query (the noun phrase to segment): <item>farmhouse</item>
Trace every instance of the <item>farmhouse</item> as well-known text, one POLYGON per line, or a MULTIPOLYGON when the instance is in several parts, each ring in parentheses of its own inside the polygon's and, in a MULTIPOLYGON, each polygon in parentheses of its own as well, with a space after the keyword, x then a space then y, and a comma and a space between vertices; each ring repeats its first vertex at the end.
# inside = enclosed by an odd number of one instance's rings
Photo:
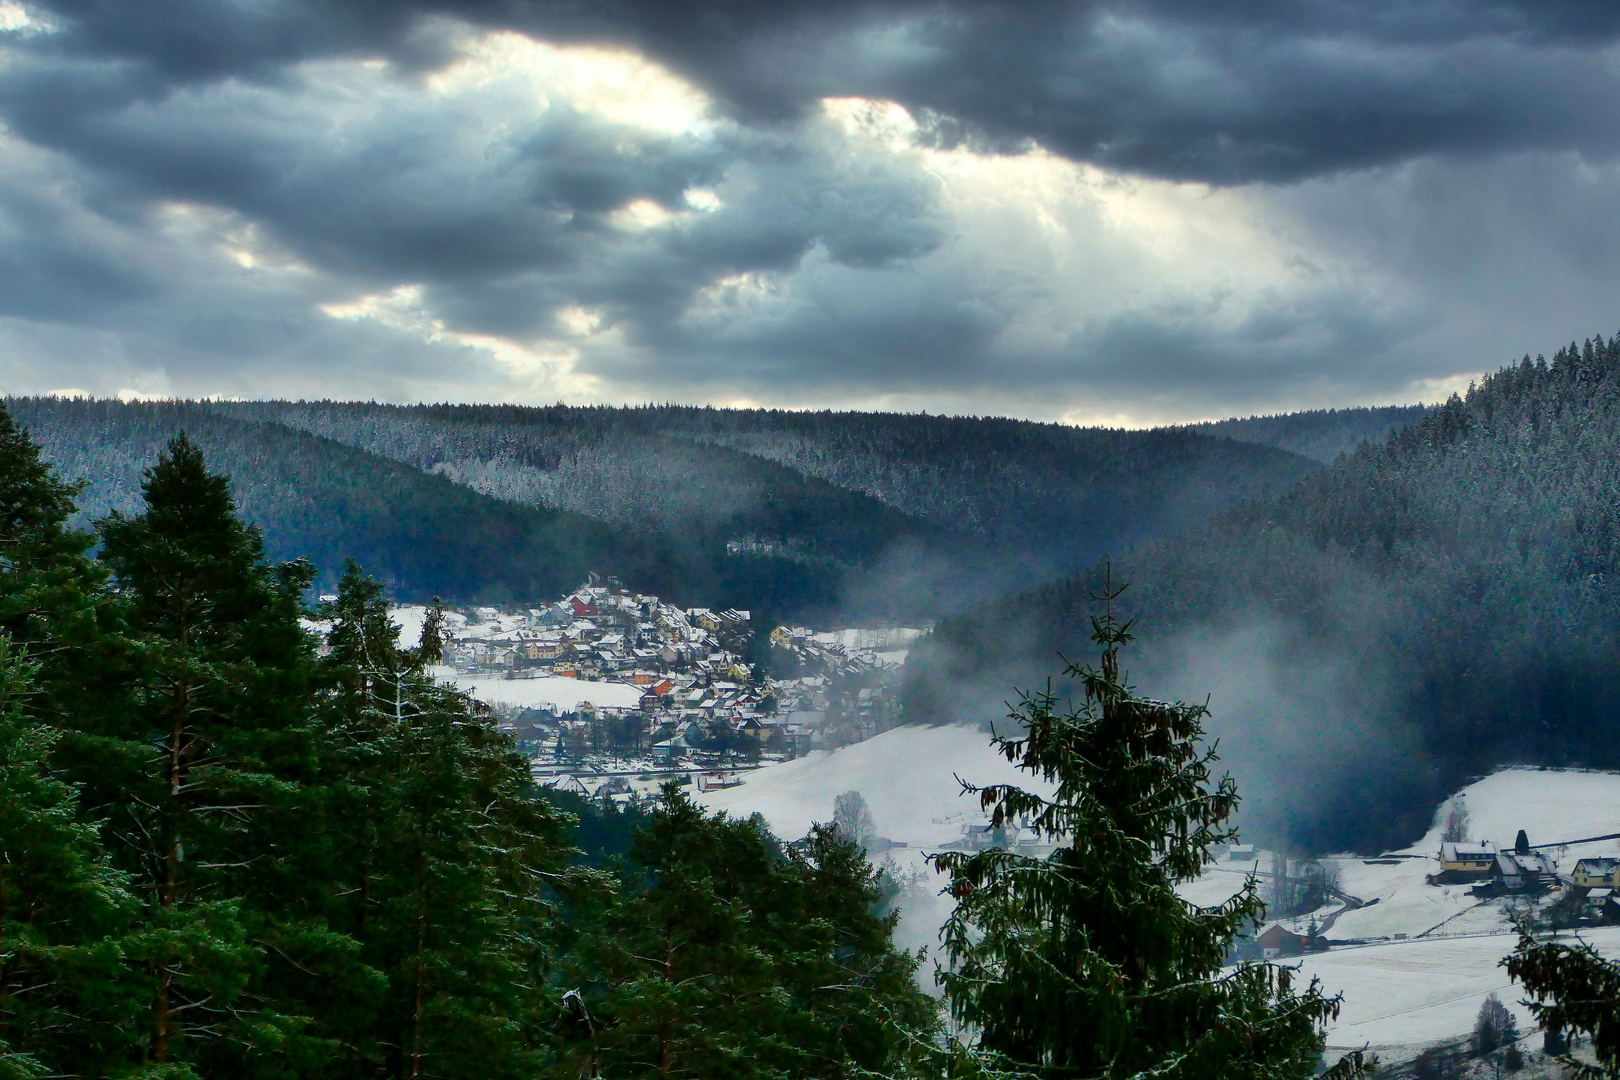
POLYGON ((1306 938, 1287 929, 1279 923, 1269 928, 1255 940, 1263 958, 1272 959, 1281 956, 1300 956, 1305 950, 1306 938))
POLYGON ((1482 880, 1492 876, 1497 857, 1497 851, 1494 845, 1487 841, 1442 842, 1439 856, 1440 872, 1435 879, 1437 883, 1454 883, 1466 881, 1482 880))
POLYGON ((1534 851, 1518 852, 1501 851, 1496 855, 1488 881, 1474 887, 1473 893, 1482 896, 1543 892, 1551 888, 1557 881, 1555 864, 1549 855, 1534 851))
POLYGON ((1576 863, 1571 876, 1571 883, 1578 888, 1612 888, 1620 886, 1620 858, 1612 857, 1601 857, 1597 858, 1582 858, 1576 863))

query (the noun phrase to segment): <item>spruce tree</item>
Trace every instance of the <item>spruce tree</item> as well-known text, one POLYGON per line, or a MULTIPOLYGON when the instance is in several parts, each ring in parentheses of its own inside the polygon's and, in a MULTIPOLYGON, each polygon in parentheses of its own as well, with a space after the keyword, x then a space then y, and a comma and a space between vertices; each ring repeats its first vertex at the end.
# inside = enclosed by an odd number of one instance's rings
POLYGON ((1202 871, 1216 845, 1236 835, 1229 824, 1239 800, 1231 778, 1211 781, 1215 752, 1200 745, 1205 706, 1147 700, 1134 693, 1119 665, 1119 651, 1133 636, 1113 615, 1112 602, 1122 590, 1104 590, 1105 615, 1092 619, 1093 640, 1103 648, 1099 667, 1068 666, 1084 690, 1081 705, 1063 709, 1052 690, 1025 696, 1011 717, 1024 728, 1022 738, 993 737, 1005 758, 1055 788, 1049 798, 1008 784, 974 789, 994 828, 1021 823, 1058 846, 1047 859, 996 848, 976 853, 948 852, 933 857, 958 903, 942 934, 948 966, 939 974, 954 1016, 972 1038, 972 1058, 984 1067, 1038 1077, 1305 1077, 1314 1071, 1324 1023, 1337 1014, 1338 1000, 1324 997, 1314 983, 1300 992, 1287 969, 1249 962, 1224 971, 1234 939, 1265 913, 1255 879, 1224 905, 1200 908, 1179 898, 1174 887, 1202 871))
POLYGON ((357 1075, 468 1077, 529 1076, 549 1051, 549 1028, 561 1010, 546 984, 557 916, 551 898, 572 852, 562 836, 565 819, 532 796, 528 766, 479 705, 422 674, 420 653, 400 650, 381 587, 350 561, 326 613, 333 620, 323 667, 329 688, 323 708, 323 730, 332 747, 328 807, 338 859, 329 883, 331 922, 354 938, 376 983, 331 1019, 347 1068, 357 1075))
POLYGON ((141 1011, 137 986, 122 966, 136 906, 121 875, 110 866, 94 827, 77 820, 73 789, 50 775, 46 756, 60 733, 30 717, 24 703, 34 696, 30 678, 38 665, 23 658, 5 635, 0 635, 0 1077, 103 1075, 121 1071, 133 1057, 137 1036, 134 1021, 141 1011))
POLYGON ((772 916, 786 931, 777 966, 791 1005, 784 1022, 783 1042, 796 1050, 784 1063, 783 1073, 830 1078, 894 1073, 917 1041, 933 1039, 940 1023, 937 1003, 920 989, 916 977, 922 958, 896 950, 892 937, 901 912, 878 913, 883 895, 882 879, 857 840, 836 829, 817 823, 801 841, 788 846, 788 863, 779 873, 790 886, 779 890, 783 900, 772 916))
POLYGON ((758 816, 743 821, 706 813, 674 784, 668 784, 634 844, 631 862, 619 868, 620 894, 607 911, 591 917, 571 970, 582 986, 565 1056, 566 1072, 634 1077, 727 1078, 847 1077, 893 1069, 909 1039, 926 1039, 933 1029, 934 1009, 915 983, 917 959, 894 951, 891 938, 895 917, 873 914, 880 895, 875 874, 858 846, 831 827, 818 827, 802 841, 783 850, 758 816))
POLYGON ((68 526, 76 508, 73 500, 83 485, 63 482, 41 459, 39 448, 25 431, 16 426, 8 410, 0 404, 0 630, 44 668, 35 674, 54 678, 72 658, 63 640, 90 627, 71 625, 93 615, 95 594, 103 579, 86 555, 93 538, 68 526))
POLYGON ((109 849, 147 906, 141 953, 152 985, 146 1054, 153 1063, 186 1062, 204 1071, 241 1075, 280 1070, 319 1054, 301 1040, 308 1023, 296 1002, 281 1001, 263 981, 278 963, 342 950, 342 943, 287 914, 288 901, 302 890, 304 871, 297 849, 311 839, 304 826, 305 783, 316 774, 310 693, 311 645, 299 624, 301 593, 313 576, 307 564, 267 565, 259 532, 238 518, 226 478, 209 473, 200 452, 181 434, 145 475, 146 512, 131 519, 115 514, 100 523, 103 562, 113 571, 132 639, 122 708, 90 724, 77 772, 93 811, 106 814, 109 849))
POLYGON ((766 1014, 774 1009, 769 958, 750 941, 748 917, 770 875, 771 841, 756 823, 710 818, 672 783, 665 785, 646 829, 635 838, 631 866, 624 870, 620 899, 601 917, 600 930, 582 946, 583 971, 599 989, 587 1001, 591 1018, 588 1044, 573 1049, 587 1054, 580 1067, 628 1077, 752 1077, 773 1075, 767 1055, 756 1052, 777 1028, 766 1014))
POLYGON ((1589 943, 1572 946, 1551 942, 1538 943, 1522 929, 1518 947, 1503 963, 1512 979, 1520 983, 1531 997, 1530 1008, 1537 1022, 1546 1030, 1546 1051, 1557 1056, 1573 1076, 1588 1080, 1620 1077, 1620 962, 1603 958, 1589 943), (1569 1037, 1576 1034, 1589 1035, 1595 1063, 1576 1060, 1569 1053, 1569 1037))
POLYGON ((94 537, 69 526, 75 512, 74 497, 83 485, 63 482, 41 458, 39 447, 0 404, 0 630, 32 664, 30 714, 65 731, 68 735, 58 742, 57 757, 71 758, 85 749, 74 732, 99 727, 97 719, 116 707, 130 649, 122 634, 123 605, 106 588, 107 572, 87 555, 94 537))

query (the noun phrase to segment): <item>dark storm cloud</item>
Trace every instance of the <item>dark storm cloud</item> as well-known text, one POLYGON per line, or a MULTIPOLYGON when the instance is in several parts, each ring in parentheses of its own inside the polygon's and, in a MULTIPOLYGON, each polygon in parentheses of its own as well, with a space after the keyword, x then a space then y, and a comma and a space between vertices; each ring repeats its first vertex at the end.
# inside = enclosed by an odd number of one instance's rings
POLYGON ((935 135, 1009 146, 1031 139, 1069 157, 1158 176, 1220 183, 1297 178, 1429 154, 1571 149, 1607 159, 1620 147, 1620 111, 1612 107, 1617 75, 1602 52, 1620 36, 1620 10, 1610 3, 1400 2, 1118 2, 799 2, 518 2, 218 4, 106 0, 53 8, 64 29, 49 47, 64 55, 125 60, 135 73, 118 92, 139 95, 161 85, 236 77, 274 80, 290 61, 332 55, 388 55, 410 66, 443 62, 445 42, 422 28, 420 16, 434 14, 561 39, 629 44, 663 61, 717 95, 731 112, 747 121, 796 117, 823 95, 891 98, 932 119, 935 135))
MULTIPOLYGON (((46 350, 64 385, 91 385, 96 371, 155 371, 193 392, 318 392, 384 396, 504 394, 502 367, 455 335, 567 337, 570 313, 587 308, 623 347, 582 347, 577 367, 633 394, 743 393, 813 402, 830 394, 959 393, 990 402, 1081 395, 1098 401, 1151 400, 1173 413, 1395 396, 1419 380, 1490 366, 1612 303, 1614 223, 1618 9, 1614 4, 1031 2, 556 3, 68 1, 41 6, 49 31, 0 34, 0 135, 40 158, 0 182, 0 319, 5 348, 46 350), (1129 175, 1242 186, 1253 233, 1289 234, 1277 246, 1356 253, 1330 269, 1213 269, 1162 294, 1155 277, 1178 266, 1122 256, 1068 277, 1029 240, 1001 266, 994 218, 963 223, 941 180, 901 149, 842 139, 819 110, 827 96, 897 100, 920 122, 914 146, 1018 150, 1030 145, 1129 175), (469 46, 463 27, 515 30, 545 41, 625 45, 683 76, 714 99, 708 121, 681 132, 624 124, 554 94, 542 109, 494 89, 441 99, 422 88, 469 46), (250 226, 258 243, 310 271, 301 281, 219 268, 203 250, 250 226), (409 287, 416 307, 392 322, 329 318, 322 308, 409 287), (162 208, 178 202, 220 215, 187 246, 162 208), (643 203, 672 215, 656 226, 627 225, 621 215, 643 203), (1042 337, 1028 313, 1040 306, 1072 319, 1042 337), (720 193, 713 210, 687 205, 697 188, 720 193), (969 229, 980 230, 972 256, 953 252, 969 229)), ((1066 240, 1078 248, 1128 244, 1119 229, 1099 224, 1066 240)))

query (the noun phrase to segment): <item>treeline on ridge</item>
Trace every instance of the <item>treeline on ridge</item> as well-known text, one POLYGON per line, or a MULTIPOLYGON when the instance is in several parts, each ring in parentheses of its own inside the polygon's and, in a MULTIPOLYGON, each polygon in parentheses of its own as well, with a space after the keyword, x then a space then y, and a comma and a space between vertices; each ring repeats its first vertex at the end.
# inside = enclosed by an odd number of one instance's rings
POLYGON ((1234 502, 1289 485, 1317 467, 1296 455, 1183 430, 1127 432, 991 419, 685 408, 530 408, 511 406, 388 406, 371 403, 114 402, 31 398, 10 404, 65 475, 89 482, 82 499, 88 515, 137 505, 140 473, 171 435, 184 428, 233 477, 241 511, 261 527, 273 557, 311 556, 323 590, 333 586, 344 555, 355 554, 403 599, 530 604, 551 600, 593 571, 690 605, 750 608, 761 626, 776 619, 847 624, 925 620, 1079 569, 1106 551, 1170 534, 1234 502))
MULTIPOLYGON (((1369 443, 1283 493, 1237 506, 1169 540, 1115 557, 1109 571, 1135 583, 1122 602, 1136 618, 1145 649, 1137 667, 1145 685, 1166 693, 1219 685, 1232 669, 1271 685, 1261 694, 1242 687, 1213 701, 1217 733, 1252 797, 1250 822, 1274 840, 1314 850, 1373 850, 1407 844, 1425 831, 1432 806, 1467 779, 1507 763, 1620 767, 1620 404, 1620 340, 1598 338, 1504 368, 1380 444, 1369 443)), ((912 720, 939 720, 993 711, 1009 680, 1032 688, 1084 639, 1085 612, 1105 573, 1098 568, 941 624, 908 661, 906 703, 912 720)))
POLYGON ((1393 433, 1417 422, 1431 410, 1426 404, 1299 411, 1286 414, 1229 419, 1186 425, 1191 430, 1280 449, 1326 463, 1345 453, 1354 452, 1363 442, 1382 443, 1393 433))
POLYGON ((783 559, 731 558, 677 544, 668 534, 627 532, 581 514, 497 499, 395 460, 290 427, 230 416, 201 403, 107 401, 19 398, 7 404, 63 476, 84 481, 80 522, 113 510, 131 514, 141 505, 141 475, 176 432, 185 431, 232 480, 239 510, 260 528, 272 558, 308 557, 316 566, 320 588, 332 589, 346 557, 360 559, 401 599, 424 602, 437 595, 456 602, 533 604, 551 601, 594 572, 621 577, 638 588, 697 606, 755 606, 765 612, 823 610, 837 603, 837 576, 818 566, 783 559))

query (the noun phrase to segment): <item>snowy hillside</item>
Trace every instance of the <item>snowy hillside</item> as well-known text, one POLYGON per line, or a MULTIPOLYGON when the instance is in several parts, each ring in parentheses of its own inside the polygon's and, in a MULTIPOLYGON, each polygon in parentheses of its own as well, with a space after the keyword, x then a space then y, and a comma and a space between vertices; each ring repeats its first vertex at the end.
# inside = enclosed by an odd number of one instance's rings
MULTIPOLYGON (((1532 845, 1541 845, 1605 834, 1620 832, 1620 774, 1574 770, 1549 770, 1517 768, 1504 770, 1471 785, 1437 810, 1435 821, 1425 838, 1406 852, 1433 855, 1440 843, 1441 824, 1455 799, 1462 798, 1469 812, 1471 838, 1491 841, 1502 847, 1511 846, 1519 829, 1525 829, 1532 845)), ((1574 858, 1619 850, 1614 840, 1602 845, 1570 850, 1574 858)))
MULTIPOLYGON (((1495 991, 1528 1031, 1528 1013, 1499 963, 1516 945, 1507 899, 1480 901, 1466 885, 1432 886, 1426 878, 1436 872, 1442 824, 1458 800, 1467 806, 1471 837, 1511 848, 1521 828, 1532 845, 1558 844, 1548 850, 1564 877, 1581 857, 1620 854, 1620 840, 1564 845, 1560 842, 1620 832, 1620 775, 1585 771, 1507 769, 1474 783, 1437 808, 1433 826, 1421 841, 1393 855, 1415 857, 1368 859, 1348 854, 1322 860, 1339 871, 1342 890, 1364 906, 1339 914, 1327 935, 1332 939, 1368 942, 1293 961, 1305 975, 1319 977, 1328 990, 1345 994, 1344 1012, 1329 1030, 1329 1045, 1351 1049, 1369 1043, 1394 1061, 1413 1055, 1422 1047, 1467 1033, 1486 995, 1495 991)), ((1241 879, 1234 864, 1223 862, 1183 892, 1198 903, 1209 903, 1241 879)), ((1580 932, 1607 955, 1620 955, 1620 928, 1604 927, 1580 932)), ((1263 872, 1269 864, 1269 853, 1259 852, 1249 861, 1263 872)), ((1307 916, 1284 922, 1300 932, 1307 916)), ((1321 920, 1339 908, 1334 904, 1314 914, 1321 920)))
POLYGON ((992 750, 987 734, 967 726, 907 727, 893 729, 868 740, 832 751, 819 752, 752 773, 742 786, 708 793, 702 799, 711 810, 727 810, 740 817, 759 811, 781 837, 801 837, 814 821, 830 821, 835 796, 850 789, 861 791, 871 809, 878 834, 914 847, 932 849, 961 837, 964 821, 980 819, 976 802, 964 796, 956 776, 977 784, 1027 782, 1029 778, 992 750))
MULTIPOLYGON (((1327 937, 1365 943, 1285 962, 1321 979, 1328 992, 1345 994, 1344 1012, 1329 1030, 1329 1045, 1348 1048, 1371 1044, 1392 1061, 1408 1058, 1427 1045, 1465 1035, 1486 995, 1495 991, 1525 1025, 1529 1015, 1499 964, 1515 944, 1504 900, 1480 901, 1466 885, 1430 886, 1425 878, 1436 871, 1440 826, 1452 806, 1450 801, 1436 809, 1434 829, 1413 847, 1378 859, 1343 854, 1322 860, 1338 870, 1343 891, 1363 904, 1350 911, 1335 903, 1315 913, 1320 921, 1338 912, 1327 937)), ((700 796, 708 808, 743 815, 759 812, 781 837, 801 836, 814 820, 829 820, 835 796, 850 789, 861 791, 871 807, 878 833, 908 846, 876 856, 890 859, 901 872, 924 865, 923 853, 959 839, 967 822, 983 820, 973 802, 961 796, 957 775, 980 783, 1025 782, 1029 779, 992 751, 986 735, 971 727, 900 727, 866 742, 759 770, 741 786, 700 796)), ((1483 779, 1458 794, 1469 809, 1472 836, 1510 847, 1521 827, 1536 845, 1620 832, 1620 774, 1511 768, 1483 779)), ((904 947, 937 946, 936 932, 951 908, 931 873, 917 882, 897 937, 904 947)), ((1216 904, 1238 890, 1250 871, 1269 872, 1271 853, 1258 851, 1218 862, 1181 891, 1194 903, 1216 904)), ((1581 856, 1620 853, 1620 840, 1550 848, 1563 875, 1581 856)), ((1606 954, 1620 955, 1620 927, 1581 932, 1606 954)), ((1308 915, 1284 923, 1302 931, 1308 915)))
MULTIPOLYGON (((1439 938, 1343 949, 1287 962, 1307 977, 1317 976, 1327 990, 1345 995, 1342 1015, 1328 1029, 1328 1046, 1347 1050, 1369 1045, 1388 1061, 1410 1058, 1426 1045, 1463 1036, 1471 1031, 1482 1001, 1492 992, 1513 1012, 1523 1033, 1534 1030, 1528 1009, 1519 1002, 1523 992, 1509 980, 1500 962, 1518 942, 1514 934, 1439 938)), ((1583 931, 1580 936, 1609 957, 1620 953, 1620 928, 1607 927, 1583 931)))

